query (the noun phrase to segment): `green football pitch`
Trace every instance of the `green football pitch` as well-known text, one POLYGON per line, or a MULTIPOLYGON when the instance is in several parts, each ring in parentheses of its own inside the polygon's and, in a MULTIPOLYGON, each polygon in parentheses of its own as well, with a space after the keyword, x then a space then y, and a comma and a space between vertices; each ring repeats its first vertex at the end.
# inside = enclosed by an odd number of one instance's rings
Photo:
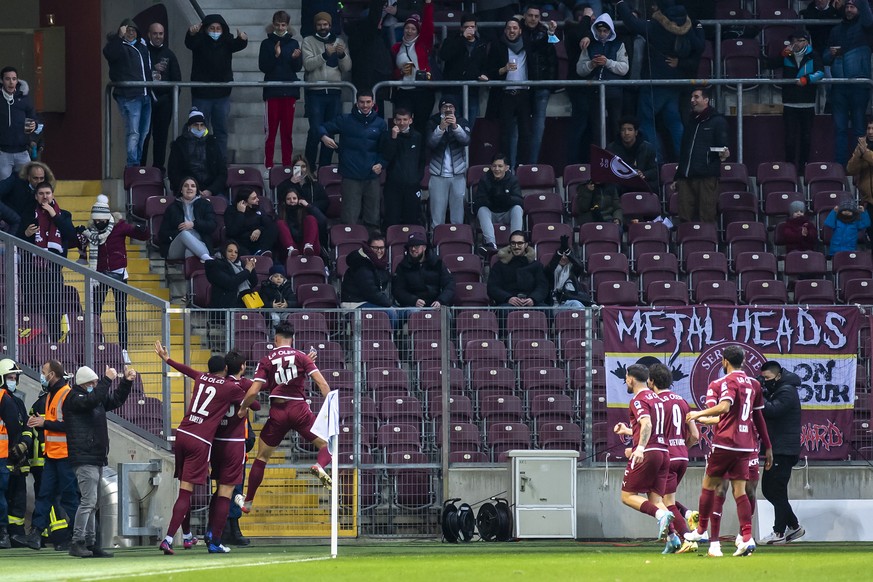
MULTIPOLYGON (((3 550, 0 555, 3 582, 61 581, 65 580, 222 581, 254 582, 299 580, 446 581, 578 580, 609 581, 709 580, 742 581, 765 580, 769 582, 823 580, 827 582, 869 580, 873 575, 873 544, 799 543, 781 547, 763 547, 747 558, 708 558, 702 555, 661 556, 662 545, 653 543, 623 544, 541 541, 498 543, 475 542, 456 545, 417 540, 348 542, 340 546, 338 559, 329 559, 329 545, 291 541, 282 545, 262 545, 234 550, 228 555, 209 555, 201 544, 189 551, 178 550, 176 556, 163 556, 156 547, 117 550, 114 559, 80 559, 47 549, 37 552, 27 549, 3 550)), ((725 553, 731 542, 723 542, 725 553)))

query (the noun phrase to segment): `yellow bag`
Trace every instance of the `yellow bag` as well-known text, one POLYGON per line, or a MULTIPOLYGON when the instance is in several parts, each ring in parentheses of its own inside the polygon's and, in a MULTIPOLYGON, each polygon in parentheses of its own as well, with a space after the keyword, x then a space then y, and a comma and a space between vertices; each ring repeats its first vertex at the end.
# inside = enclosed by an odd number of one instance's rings
POLYGON ((264 306, 263 300, 258 292, 250 292, 242 296, 242 300, 245 306, 246 307, 252 309, 260 308, 264 306))

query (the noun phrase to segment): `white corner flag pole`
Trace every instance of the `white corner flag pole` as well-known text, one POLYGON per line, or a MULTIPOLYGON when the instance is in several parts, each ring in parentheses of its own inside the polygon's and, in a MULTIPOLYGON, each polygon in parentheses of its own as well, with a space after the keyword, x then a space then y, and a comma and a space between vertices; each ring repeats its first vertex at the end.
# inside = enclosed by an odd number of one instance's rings
POLYGON ((331 466, 331 476, 332 484, 330 497, 331 509, 331 557, 336 559, 338 544, 338 490, 339 486, 338 469, 339 459, 337 459, 339 430, 339 403, 338 392, 334 390, 328 393, 319 411, 311 430, 313 434, 327 441, 327 445, 332 457, 331 466))
POLYGON ((336 455, 338 451, 338 434, 334 434, 330 436, 328 445, 332 455, 331 476, 332 480, 331 497, 331 557, 336 559, 338 548, 338 492, 340 484, 338 477, 338 468, 339 460, 336 455))

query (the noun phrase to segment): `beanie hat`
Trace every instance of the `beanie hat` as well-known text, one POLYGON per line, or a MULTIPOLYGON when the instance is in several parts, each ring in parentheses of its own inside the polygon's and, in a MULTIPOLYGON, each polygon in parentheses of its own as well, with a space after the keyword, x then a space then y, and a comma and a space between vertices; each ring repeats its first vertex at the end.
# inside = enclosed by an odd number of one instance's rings
POLYGON ((421 32, 421 17, 417 14, 413 14, 407 18, 404 24, 404 27, 406 24, 410 24, 414 25, 419 33, 421 32))
POLYGON ((188 125, 199 122, 205 123, 205 117, 203 113, 196 107, 192 107, 189 113, 188 120, 188 125))
POLYGON ((851 5, 857 7, 857 0, 846 0, 845 4, 846 6, 851 5))
POLYGON ((96 221, 105 220, 112 221, 112 216, 109 205, 109 198, 101 193, 97 198, 91 209, 91 220, 96 221))
POLYGON ((320 12, 315 15, 313 21, 316 25, 319 21, 323 20, 327 21, 330 26, 332 26, 332 16, 327 12, 320 12))
POLYGON ((414 246, 427 245, 427 241, 422 238, 419 234, 410 234, 405 246, 407 249, 414 246))
POLYGON ((121 26, 127 27, 128 28, 132 28, 138 31, 138 27, 135 22, 131 19, 130 18, 126 18, 121 22, 121 26))
POLYGON ((280 274, 287 279, 287 274, 285 269, 282 264, 275 264, 270 267, 268 272, 269 276, 276 274, 280 274))
POLYGON ((856 201, 852 197, 848 196, 840 201, 838 205, 838 212, 849 211, 855 213, 858 209, 856 201))
POLYGON ((88 366, 81 366, 77 371, 75 375, 75 384, 79 386, 95 381, 99 380, 99 376, 88 366))
POLYGON ((457 110, 458 106, 458 102, 456 97, 452 95, 443 95, 439 102, 439 109, 445 104, 449 104, 453 105, 457 110))
POLYGON ((805 212, 805 205, 801 200, 796 200, 789 205, 789 211, 788 213, 790 217, 797 212, 805 212))

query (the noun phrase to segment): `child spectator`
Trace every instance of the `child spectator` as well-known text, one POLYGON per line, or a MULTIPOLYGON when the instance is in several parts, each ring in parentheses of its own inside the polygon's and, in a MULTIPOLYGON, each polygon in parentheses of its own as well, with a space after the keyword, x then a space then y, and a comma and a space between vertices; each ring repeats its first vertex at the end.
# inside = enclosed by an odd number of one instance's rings
POLYGON ((828 254, 832 256, 841 251, 857 251, 858 234, 862 231, 871 227, 870 217, 864 210, 863 206, 857 206, 855 200, 851 198, 846 198, 829 213, 824 224, 833 230, 831 236, 828 254))
POLYGON ((589 180, 578 185, 573 206, 573 213, 576 217, 577 225, 591 222, 613 222, 621 225, 623 217, 617 187, 610 185, 599 184, 589 180))
POLYGON ((817 246, 817 229, 813 222, 810 221, 806 215, 804 203, 798 200, 791 203, 789 207, 788 219, 781 227, 781 240, 784 242, 787 254, 793 251, 808 251, 815 250, 817 246))
POLYGON ((282 315, 274 310, 277 309, 285 309, 298 307, 296 295, 290 282, 287 277, 285 269, 281 264, 274 264, 269 271, 269 278, 261 283, 260 290, 261 299, 264 303, 264 308, 271 310, 271 318, 274 326, 279 324, 282 315))

